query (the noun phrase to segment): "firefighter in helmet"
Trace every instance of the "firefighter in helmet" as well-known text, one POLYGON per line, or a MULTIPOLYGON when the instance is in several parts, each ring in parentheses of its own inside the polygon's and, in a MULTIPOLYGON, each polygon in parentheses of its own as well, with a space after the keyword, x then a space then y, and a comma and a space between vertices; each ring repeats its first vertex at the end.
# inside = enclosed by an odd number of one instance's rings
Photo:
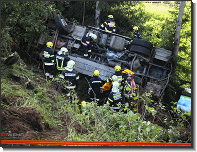
POLYGON ((103 90, 102 88, 103 84, 103 83, 100 77, 99 76, 99 71, 97 70, 95 70, 93 74, 93 76, 90 80, 90 86, 88 90, 88 94, 90 95, 90 99, 93 100, 96 98, 96 102, 97 100, 98 104, 102 96, 103 90))
POLYGON ((108 79, 107 78, 107 82, 113 82, 114 80, 113 76, 116 76, 117 77, 117 81, 120 83, 119 88, 122 92, 123 87, 124 79, 122 71, 120 66, 118 65, 117 65, 113 68, 115 69, 115 73, 108 79))
POLYGON ((133 27, 134 34, 134 38, 138 38, 141 39, 140 32, 139 34, 138 27, 136 26, 133 27))
POLYGON ((135 93, 135 89, 136 85, 134 80, 133 78, 134 72, 129 73, 127 74, 127 78, 125 82, 124 88, 124 92, 125 102, 129 104, 129 109, 133 110, 132 109, 133 99, 133 93, 135 93))
POLYGON ((115 34, 116 30, 116 25, 113 15, 108 15, 108 20, 107 20, 103 23, 100 25, 100 29, 104 29, 106 31, 111 33, 114 32, 115 34))
POLYGON ((43 51, 43 57, 45 58, 43 58, 45 73, 46 79, 53 79, 54 71, 55 73, 54 60, 54 54, 51 48, 53 47, 53 43, 52 42, 48 42, 47 41, 46 46, 43 51))
POLYGON ((73 60, 69 60, 66 67, 59 76, 59 79, 57 79, 56 84, 56 91, 58 88, 60 83, 63 81, 63 86, 62 90, 67 96, 71 96, 71 94, 74 94, 77 90, 78 83, 79 77, 78 72, 74 69, 75 67, 75 62, 73 60))
POLYGON ((113 81, 112 91, 111 91, 107 100, 107 104, 110 106, 112 106, 115 111, 119 111, 120 109, 121 108, 117 105, 120 103, 122 103, 122 98, 121 93, 119 89, 119 84, 116 80, 114 83, 113 81))
POLYGON ((65 69, 67 65, 67 63, 70 59, 67 54, 68 53, 68 49, 64 47, 62 47, 55 57, 55 61, 57 70, 58 70, 58 74, 61 74, 62 71, 65 70, 65 69))
POLYGON ((81 42, 83 46, 84 56, 84 57, 88 57, 88 52, 91 52, 92 46, 93 48, 93 44, 97 39, 97 38, 96 34, 90 33, 86 33, 88 34, 85 34, 82 38, 81 42))

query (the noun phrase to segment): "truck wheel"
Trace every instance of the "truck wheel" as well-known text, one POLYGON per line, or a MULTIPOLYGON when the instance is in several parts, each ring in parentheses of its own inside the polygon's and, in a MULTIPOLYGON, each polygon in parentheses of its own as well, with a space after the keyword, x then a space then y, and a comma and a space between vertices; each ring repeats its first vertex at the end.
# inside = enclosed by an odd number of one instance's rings
POLYGON ((56 15, 55 17, 55 21, 56 25, 57 26, 59 30, 66 30, 67 23, 66 22, 60 15, 56 15))
POLYGON ((140 39, 136 38, 134 38, 133 42, 132 40, 132 45, 137 45, 145 47, 151 50, 152 50, 153 46, 153 44, 152 43, 145 40, 140 39))
POLYGON ((137 45, 131 45, 130 50, 132 52, 141 53, 139 54, 145 55, 149 57, 151 56, 151 51, 148 49, 144 47, 137 45))

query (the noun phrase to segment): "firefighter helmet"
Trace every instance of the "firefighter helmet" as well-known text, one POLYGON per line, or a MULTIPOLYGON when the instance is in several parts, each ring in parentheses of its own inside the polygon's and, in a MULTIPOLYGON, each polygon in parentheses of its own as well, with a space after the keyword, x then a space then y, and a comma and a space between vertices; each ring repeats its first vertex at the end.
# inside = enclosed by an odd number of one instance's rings
POLYGON ((113 15, 108 15, 108 18, 113 18, 113 15))
POLYGON ((99 76, 99 71, 97 70, 95 70, 93 75, 95 76, 99 76))
POLYGON ((89 34, 92 39, 95 40, 97 39, 97 36, 95 34, 91 33, 89 34))
POLYGON ((122 68, 118 65, 117 65, 114 67, 115 71, 120 71, 121 69, 122 68))
POLYGON ((118 77, 115 75, 113 75, 112 78, 113 82, 118 81, 118 77))
POLYGON ((58 51, 57 55, 58 53, 58 55, 62 55, 62 51, 60 51, 62 50, 58 51))
POLYGON ((139 29, 137 28, 139 27, 135 26, 134 25, 133 30, 137 31, 139 29))
POLYGON ((48 48, 52 48, 53 47, 53 43, 51 42, 47 42, 47 44, 46 44, 48 48))
POLYGON ((60 52, 61 50, 64 55, 68 52, 68 49, 64 47, 63 46, 60 50, 60 52))
POLYGON ((69 60, 67 64, 67 67, 73 69, 75 64, 76 63, 72 60, 69 60))

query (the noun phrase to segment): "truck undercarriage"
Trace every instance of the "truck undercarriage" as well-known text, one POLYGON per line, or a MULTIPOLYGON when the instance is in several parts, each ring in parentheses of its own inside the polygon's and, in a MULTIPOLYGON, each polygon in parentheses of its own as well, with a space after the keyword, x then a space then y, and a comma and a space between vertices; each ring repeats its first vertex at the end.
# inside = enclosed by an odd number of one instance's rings
MULTIPOLYGON (((134 78, 135 82, 140 86, 146 89, 146 91, 152 91, 157 97, 161 96, 167 85, 171 74, 172 69, 172 65, 169 60, 173 52, 162 48, 153 47, 152 43, 145 40, 139 39, 134 39, 121 35, 114 33, 110 33, 95 27, 90 26, 86 27, 75 24, 71 22, 66 22, 60 15, 56 15, 54 20, 55 25, 51 24, 48 27, 51 35, 41 35, 39 41, 38 39, 38 44, 45 45, 47 41, 52 41, 54 44, 53 51, 56 52, 62 47, 66 47, 69 51, 69 57, 76 62, 76 70, 80 73, 91 76, 96 68, 100 73, 100 78, 105 81, 115 72, 113 66, 120 65, 122 69, 130 69, 135 73, 134 78), (97 40, 94 45, 91 52, 87 58, 83 58, 83 50, 81 42, 82 36, 89 32, 91 32, 97 35, 97 40)), ((42 58, 42 51, 39 56, 42 58)))

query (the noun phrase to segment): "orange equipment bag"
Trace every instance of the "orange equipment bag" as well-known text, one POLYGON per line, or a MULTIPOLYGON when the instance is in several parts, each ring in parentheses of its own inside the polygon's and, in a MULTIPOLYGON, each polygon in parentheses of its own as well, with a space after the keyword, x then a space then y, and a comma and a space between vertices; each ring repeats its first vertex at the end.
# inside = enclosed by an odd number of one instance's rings
POLYGON ((102 85, 103 91, 110 90, 112 86, 112 82, 106 82, 103 86, 102 85))

